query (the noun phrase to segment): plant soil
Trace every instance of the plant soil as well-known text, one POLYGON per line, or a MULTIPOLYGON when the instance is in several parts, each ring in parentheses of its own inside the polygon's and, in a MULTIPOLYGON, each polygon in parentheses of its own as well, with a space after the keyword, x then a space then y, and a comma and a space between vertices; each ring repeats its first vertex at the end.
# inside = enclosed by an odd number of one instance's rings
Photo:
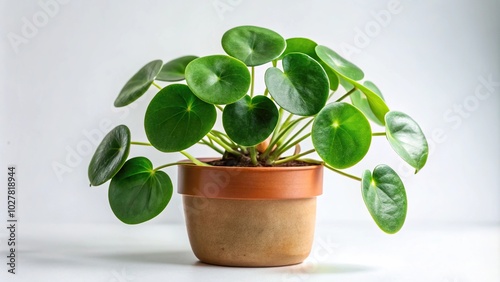
POLYGON ((225 156, 221 159, 208 162, 206 163, 213 166, 222 166, 245 167, 295 167, 306 166, 317 165, 317 164, 304 161, 296 160, 276 165, 274 164, 268 164, 264 161, 259 161, 258 165, 254 165, 251 161, 250 157, 246 156, 242 156, 238 158, 234 156, 230 155, 229 156, 225 156))

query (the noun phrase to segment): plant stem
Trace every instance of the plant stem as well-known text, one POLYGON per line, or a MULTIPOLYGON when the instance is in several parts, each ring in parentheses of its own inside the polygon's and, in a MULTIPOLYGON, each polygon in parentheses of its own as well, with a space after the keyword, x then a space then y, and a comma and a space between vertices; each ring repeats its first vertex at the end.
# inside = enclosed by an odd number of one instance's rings
POLYGON ((205 145, 211 148, 217 152, 223 155, 224 153, 225 152, 221 149, 215 146, 211 140, 209 141, 205 141, 207 140, 202 139, 200 144, 201 144, 205 145))
POLYGON ((207 134, 208 138, 209 138, 218 144, 226 150, 227 152, 238 155, 241 155, 241 153, 237 151, 232 148, 227 144, 225 143, 219 138, 215 136, 211 133, 209 133, 207 134))
POLYGON ((295 141, 291 142, 294 138, 293 136, 286 144, 285 142, 286 147, 285 145, 282 149, 276 149, 274 154, 273 152, 272 159, 276 159, 280 157, 279 156, 288 150, 293 147, 297 144, 301 142, 307 138, 312 134, 310 133, 308 133, 306 134, 295 141))
POLYGON ((305 152, 295 155, 289 156, 291 157, 284 158, 274 162, 276 165, 284 163, 295 160, 305 155, 310 154, 315 152, 315 149, 312 149, 305 152))
POLYGON ((358 177, 344 172, 334 168, 331 166, 325 163, 324 166, 329 169, 337 173, 347 177, 358 181, 362 181, 362 179, 358 177))
POLYGON ((144 142, 131 141, 130 144, 133 145, 149 146, 152 146, 150 143, 144 142))
POLYGON ((386 132, 375 132, 377 133, 372 133, 372 136, 386 136, 386 132))
POLYGON ((355 87, 353 88, 341 97, 334 102, 339 102, 341 101, 356 91, 358 89, 355 87))
POLYGON ((280 106, 279 111, 279 115, 277 124, 272 134, 270 142, 268 146, 264 152, 261 156, 261 159, 266 159, 271 152, 273 148, 276 141, 275 140, 280 130, 281 126, 281 121, 283 117, 284 110, 280 106))
POLYGON ((233 148, 239 146, 233 142, 225 133, 215 130, 211 130, 211 133, 221 140, 222 141, 229 146, 233 148))
POLYGON ((224 109, 223 107, 219 105, 215 105, 217 109, 219 109, 222 113, 224 109))
POLYGON ((255 147, 256 146, 251 146, 253 147, 248 147, 248 149, 253 166, 254 165, 258 165, 257 154, 255 147))
POLYGON ((251 82, 250 97, 254 98, 253 97, 254 95, 254 91, 255 75, 255 68, 253 65, 251 68, 251 82))
POLYGON ((171 163, 159 166, 153 169, 154 173, 155 172, 161 169, 172 166, 176 165, 185 164, 181 162, 174 162, 176 163, 171 163))
POLYGON ((290 121, 294 115, 291 113, 290 113, 286 120, 285 119, 285 123, 284 121, 281 128, 282 131, 283 127, 287 126, 290 122, 290 121))
POLYGON ((277 138, 276 139, 274 144, 278 145, 282 143, 283 139, 285 139, 293 130, 298 123, 307 118, 308 117, 302 117, 288 123, 288 124, 283 123, 282 128, 281 126, 280 132, 277 138))
POLYGON ((273 67, 276 67, 277 65, 277 60, 273 60, 272 63, 273 67))
POLYGON ((159 85, 153 81, 152 84, 153 85, 159 89, 160 90, 164 89, 159 85))
MULTIPOLYGON (((278 147, 276 151, 277 153, 281 154, 283 153, 291 147, 288 147, 289 144, 303 131, 313 122, 313 119, 311 119, 289 139, 281 146, 278 147)), ((275 156, 273 157, 279 157, 279 155, 275 156)), ((302 141, 303 139, 299 140, 302 141)), ((294 145, 297 144, 296 142, 294 145)))
POLYGON ((269 90, 266 88, 263 95, 266 96, 268 96, 269 90))
POLYGON ((182 154, 190 160, 195 164, 201 166, 209 166, 209 165, 198 160, 194 157, 185 151, 181 150, 180 153, 182 154))

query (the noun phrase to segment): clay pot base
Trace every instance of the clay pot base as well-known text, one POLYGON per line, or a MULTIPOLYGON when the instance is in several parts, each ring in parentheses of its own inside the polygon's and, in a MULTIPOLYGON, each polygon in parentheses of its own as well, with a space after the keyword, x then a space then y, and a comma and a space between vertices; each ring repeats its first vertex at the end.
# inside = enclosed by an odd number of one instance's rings
POLYGON ((188 233, 191 246, 195 255, 200 261, 210 264, 228 266, 262 267, 291 265, 300 263, 306 259, 310 252, 313 243, 316 209, 316 198, 265 200, 220 199, 183 195, 184 208, 188 233))

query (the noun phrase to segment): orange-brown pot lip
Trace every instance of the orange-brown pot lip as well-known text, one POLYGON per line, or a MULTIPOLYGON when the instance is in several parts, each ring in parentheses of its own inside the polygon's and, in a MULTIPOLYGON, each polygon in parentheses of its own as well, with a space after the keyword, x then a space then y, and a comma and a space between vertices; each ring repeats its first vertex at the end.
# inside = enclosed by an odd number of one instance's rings
MULTIPOLYGON (((323 170, 323 165, 319 164, 312 164, 309 166, 287 167, 241 167, 219 166, 198 166, 186 161, 186 164, 179 165, 178 176, 178 193, 185 195, 212 198, 235 199, 287 199, 308 198, 315 197, 322 194, 323 170)), ((215 160, 218 158, 201 158, 200 161, 207 162, 215 160)))

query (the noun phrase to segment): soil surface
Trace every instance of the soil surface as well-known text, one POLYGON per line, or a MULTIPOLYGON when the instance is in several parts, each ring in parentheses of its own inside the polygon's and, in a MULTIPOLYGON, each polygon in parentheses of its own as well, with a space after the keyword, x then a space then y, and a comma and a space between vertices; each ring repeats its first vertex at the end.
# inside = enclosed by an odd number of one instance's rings
POLYGON ((208 162, 209 165, 216 166, 223 166, 246 167, 291 167, 310 166, 316 164, 308 163, 309 162, 295 160, 290 162, 282 163, 284 164, 272 165, 267 164, 261 161, 257 166, 252 164, 251 160, 248 156, 244 156, 237 158, 232 156, 228 156, 222 159, 208 162))

